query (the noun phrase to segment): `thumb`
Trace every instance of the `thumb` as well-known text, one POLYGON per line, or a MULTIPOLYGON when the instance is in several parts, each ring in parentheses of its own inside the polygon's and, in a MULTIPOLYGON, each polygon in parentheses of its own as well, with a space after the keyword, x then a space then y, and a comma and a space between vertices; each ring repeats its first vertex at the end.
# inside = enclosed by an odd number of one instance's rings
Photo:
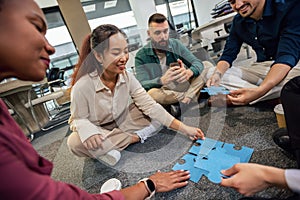
POLYGON ((226 170, 221 170, 221 173, 226 176, 231 176, 237 173, 238 171, 237 167, 236 166, 235 164, 234 166, 226 170))
POLYGON ((239 90, 230 90, 230 94, 228 95, 235 96, 241 93, 241 92, 240 88, 239 90))
POLYGON ((183 64, 183 63, 181 59, 178 58, 177 61, 179 64, 181 68, 183 64))

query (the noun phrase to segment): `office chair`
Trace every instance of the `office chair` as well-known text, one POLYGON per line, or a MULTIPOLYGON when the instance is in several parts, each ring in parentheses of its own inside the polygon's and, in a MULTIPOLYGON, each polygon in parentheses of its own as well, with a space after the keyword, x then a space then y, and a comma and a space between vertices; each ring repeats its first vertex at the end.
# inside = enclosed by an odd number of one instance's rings
POLYGON ((10 115, 15 116, 16 116, 16 121, 21 123, 21 125, 25 126, 26 130, 27 128, 28 134, 26 137, 27 137, 29 141, 32 141, 34 137, 33 131, 30 129, 26 122, 24 118, 7 99, 3 98, 3 100, 7 106, 8 108, 8 112, 9 110, 10 115))
MULTIPOLYGON (((215 43, 214 41, 212 44, 212 46, 215 53, 219 53, 219 55, 218 55, 219 57, 222 52, 226 43, 227 38, 229 37, 230 29, 232 25, 232 22, 226 22, 228 23, 224 23, 224 29, 226 33, 226 34, 220 36, 220 33, 219 33, 222 29, 215 31, 217 33, 218 37, 214 38, 215 43)), ((249 45, 248 45, 244 43, 242 46, 246 51, 247 60, 251 58, 250 53, 249 45)))
MULTIPOLYGON (((60 125, 65 123, 68 121, 69 113, 70 112, 63 112, 69 109, 68 107, 65 109, 63 111, 56 101, 59 98, 64 96, 64 92, 61 90, 54 92, 51 88, 51 86, 55 81, 51 81, 49 82, 47 81, 43 83, 34 87, 30 90, 28 92, 28 102, 24 104, 26 108, 30 109, 33 118, 35 122, 42 131, 46 131, 60 125), (34 106, 39 104, 43 104, 46 111, 47 111, 49 119, 49 122, 54 122, 56 123, 47 127, 47 123, 44 127, 39 121, 38 116, 35 110, 34 106), (53 105, 54 105, 54 109, 50 110, 47 104, 47 103, 52 101, 53 105), (57 113, 52 114, 53 110, 57 110, 59 112, 57 113), (33 96, 37 96, 34 94, 38 94, 40 96, 35 97, 33 96), (59 114, 60 112, 64 113, 60 116, 59 114), (49 91, 47 92, 45 94, 45 91, 49 91)), ((55 80, 58 82, 60 82, 60 80, 55 80)))

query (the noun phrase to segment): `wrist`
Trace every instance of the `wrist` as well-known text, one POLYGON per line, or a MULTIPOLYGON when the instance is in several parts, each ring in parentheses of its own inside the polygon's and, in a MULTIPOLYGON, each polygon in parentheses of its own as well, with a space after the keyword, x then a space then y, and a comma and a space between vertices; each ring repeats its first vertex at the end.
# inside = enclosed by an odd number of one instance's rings
POLYGON ((191 69, 187 69, 187 71, 189 79, 192 77, 194 77, 194 73, 191 69))
POLYGON ((265 168, 264 173, 264 179, 266 183, 270 186, 285 187, 286 185, 285 175, 284 170, 279 168, 269 166, 265 168))
POLYGON ((150 197, 154 196, 156 189, 154 182, 150 179, 148 178, 144 178, 140 180, 139 183, 143 183, 146 190, 147 190, 148 194, 147 198, 146 199, 146 200, 152 198, 150 197))
POLYGON ((215 75, 219 76, 220 80, 222 78, 223 74, 221 72, 217 71, 214 72, 215 75))

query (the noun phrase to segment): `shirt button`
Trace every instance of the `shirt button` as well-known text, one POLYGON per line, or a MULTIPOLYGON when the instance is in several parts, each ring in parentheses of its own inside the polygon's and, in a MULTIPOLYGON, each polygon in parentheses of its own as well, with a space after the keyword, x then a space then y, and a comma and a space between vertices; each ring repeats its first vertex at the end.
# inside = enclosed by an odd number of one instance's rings
POLYGON ((257 40, 257 37, 253 38, 256 40, 257 40))
POLYGON ((273 60, 273 57, 270 57, 270 60, 273 60))

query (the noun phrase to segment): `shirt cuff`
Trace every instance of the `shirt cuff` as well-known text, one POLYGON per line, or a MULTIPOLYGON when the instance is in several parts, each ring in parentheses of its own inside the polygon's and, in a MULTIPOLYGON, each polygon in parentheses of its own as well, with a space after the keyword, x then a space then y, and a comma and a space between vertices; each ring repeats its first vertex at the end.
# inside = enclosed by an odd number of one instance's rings
POLYGON ((274 64, 278 64, 280 63, 288 65, 292 68, 297 64, 297 61, 293 56, 289 55, 281 55, 283 56, 279 56, 278 59, 277 57, 274 63, 273 62, 273 66, 274 64))
POLYGON ((193 77, 195 77, 199 76, 199 72, 195 67, 191 67, 189 68, 193 73, 193 77))
POLYGON ((300 194, 300 169, 286 169, 285 172, 285 176, 288 187, 293 191, 299 194, 300 194))

